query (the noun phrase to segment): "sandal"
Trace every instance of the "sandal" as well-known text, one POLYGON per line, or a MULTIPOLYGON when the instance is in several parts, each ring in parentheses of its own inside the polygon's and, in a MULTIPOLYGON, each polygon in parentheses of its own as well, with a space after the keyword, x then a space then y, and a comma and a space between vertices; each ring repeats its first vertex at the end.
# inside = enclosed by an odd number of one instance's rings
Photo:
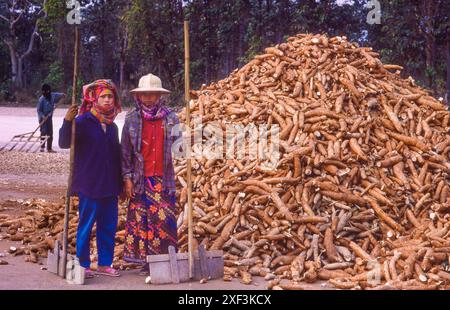
POLYGON ((119 271, 113 268, 108 266, 109 267, 101 268, 103 267, 98 267, 96 273, 98 275, 104 275, 114 277, 119 277, 120 275, 119 271), (100 268, 102 269, 99 269, 100 268))
POLYGON ((85 271, 85 279, 87 279, 94 278, 95 274, 95 273, 92 269, 88 268, 86 268, 85 271))

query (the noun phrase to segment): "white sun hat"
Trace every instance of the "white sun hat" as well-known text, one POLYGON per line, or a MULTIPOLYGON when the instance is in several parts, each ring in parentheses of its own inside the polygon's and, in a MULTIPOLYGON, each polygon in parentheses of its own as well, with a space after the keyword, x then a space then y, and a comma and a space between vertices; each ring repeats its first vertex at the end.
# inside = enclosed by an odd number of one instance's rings
POLYGON ((148 74, 140 78, 138 88, 136 88, 130 91, 131 93, 148 92, 155 92, 168 94, 171 92, 168 90, 163 88, 162 85, 161 79, 155 75, 151 74, 148 74))

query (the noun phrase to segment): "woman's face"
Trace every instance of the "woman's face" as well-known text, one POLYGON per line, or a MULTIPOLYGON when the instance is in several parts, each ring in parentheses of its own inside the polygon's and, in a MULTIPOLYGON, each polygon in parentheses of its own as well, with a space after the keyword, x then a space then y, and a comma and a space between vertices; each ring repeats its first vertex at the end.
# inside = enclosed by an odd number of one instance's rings
POLYGON ((108 89, 106 89, 99 95, 98 102, 97 104, 102 108, 108 109, 113 107, 115 103, 114 101, 115 101, 114 95, 112 91, 108 89))
POLYGON ((151 107, 152 106, 160 99, 161 95, 161 93, 141 93, 136 95, 139 100, 147 107, 151 107))

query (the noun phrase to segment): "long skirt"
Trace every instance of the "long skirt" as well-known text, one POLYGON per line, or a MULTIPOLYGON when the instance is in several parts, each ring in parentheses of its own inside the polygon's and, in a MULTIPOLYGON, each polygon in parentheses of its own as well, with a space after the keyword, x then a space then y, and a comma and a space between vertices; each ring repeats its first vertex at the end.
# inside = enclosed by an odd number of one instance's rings
POLYGON ((162 188, 162 177, 156 176, 152 177, 145 177, 145 193, 133 201, 129 202, 125 232, 124 260, 129 262, 146 263, 146 255, 168 254, 168 246, 174 246, 177 250, 177 227, 175 203, 175 195, 164 194, 162 188))

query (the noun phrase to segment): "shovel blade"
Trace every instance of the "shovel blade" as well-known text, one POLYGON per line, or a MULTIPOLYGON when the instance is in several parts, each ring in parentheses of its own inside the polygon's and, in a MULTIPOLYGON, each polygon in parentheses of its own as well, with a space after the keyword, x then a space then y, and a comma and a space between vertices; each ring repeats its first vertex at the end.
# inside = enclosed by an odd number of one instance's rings
POLYGON ((50 251, 48 251, 47 264, 47 271, 52 272, 50 273, 58 274, 59 268, 58 269, 59 263, 59 256, 57 253, 56 255, 50 251))
POLYGON ((60 275, 60 270, 61 254, 60 243, 57 239, 54 246, 54 250, 52 253, 50 250, 48 251, 47 264, 47 271, 48 271, 55 274, 60 275))

